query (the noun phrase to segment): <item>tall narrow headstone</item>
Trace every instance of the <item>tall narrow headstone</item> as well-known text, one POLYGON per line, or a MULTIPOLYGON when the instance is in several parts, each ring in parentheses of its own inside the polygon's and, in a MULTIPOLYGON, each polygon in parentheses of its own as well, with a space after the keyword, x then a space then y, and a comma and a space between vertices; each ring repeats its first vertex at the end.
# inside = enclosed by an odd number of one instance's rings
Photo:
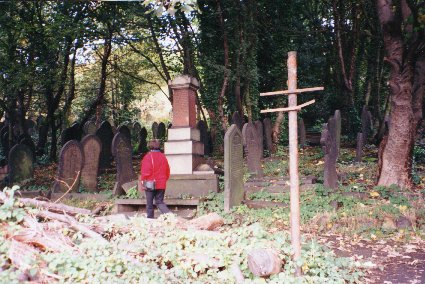
POLYGON ((362 161, 363 149, 363 135, 362 133, 358 133, 357 136, 356 154, 356 158, 355 161, 359 163, 362 161))
POLYGON ((244 127, 245 130, 243 134, 243 142, 244 142, 247 161, 248 172, 253 175, 259 177, 263 177, 263 171, 261 165, 261 156, 260 152, 261 150, 259 141, 258 136, 258 131, 253 123, 247 123, 244 127))
POLYGON ((337 152, 339 156, 341 138, 341 115, 340 110, 336 110, 334 114, 335 124, 335 133, 337 152))
POLYGON ((84 162, 84 156, 82 147, 80 143, 76 140, 70 140, 61 148, 57 174, 53 189, 54 192, 65 192, 69 190, 72 192, 77 192, 79 188, 81 172, 84 162))
POLYGON ((224 141, 224 179, 225 183, 224 190, 224 208, 226 212, 230 211, 233 206, 237 206, 241 204, 244 198, 243 175, 243 142, 242 135, 236 124, 232 124, 225 134, 224 141))
POLYGON ((156 122, 155 121, 152 125, 152 135, 154 139, 157 139, 158 137, 158 128, 159 124, 156 122))
POLYGON ((368 140, 369 134, 371 130, 372 125, 371 114, 368 109, 368 106, 364 105, 362 109, 361 119, 362 127, 363 141, 363 145, 366 145, 368 140))
POLYGON ((260 159, 263 158, 264 152, 264 136, 263 125, 261 121, 255 121, 254 124, 256 128, 258 134, 257 138, 258 142, 259 150, 260 159))
POLYGON ((131 146, 131 132, 129 128, 125 125, 122 125, 117 128, 117 131, 124 135, 125 138, 128 139, 128 140, 130 144, 130 148, 131 146))
POLYGON ((49 130, 47 125, 42 124, 39 128, 39 132, 37 144, 36 149, 37 147, 37 154, 43 155, 45 152, 45 147, 47 142, 48 132, 49 130))
POLYGON ((272 124, 270 119, 269 118, 265 118, 263 121, 264 129, 264 135, 265 147, 268 152, 271 153, 273 152, 272 132, 272 124))
POLYGON ((98 129, 97 128, 96 135, 98 136, 102 143, 102 148, 100 156, 99 167, 99 169, 102 169, 109 168, 111 164, 111 146, 113 137, 114 137, 111 125, 108 121, 104 121, 104 123, 103 121, 98 129))
POLYGON ((206 122, 202 120, 199 120, 197 124, 197 128, 200 132, 200 142, 202 142, 204 146, 204 155, 209 155, 209 145, 208 128, 206 122))
POLYGON ((114 195, 120 196, 126 192, 122 189, 122 185, 128 182, 132 181, 137 180, 137 176, 134 172, 132 162, 132 153, 131 146, 128 141, 128 140, 123 134, 118 132, 114 137, 112 144, 112 153, 114 157, 116 164, 116 181, 114 189, 114 195))
POLYGON ((140 131, 139 136, 138 153, 140 154, 147 153, 148 151, 147 143, 147 139, 148 133, 145 127, 142 127, 140 131))
POLYGON ((81 144, 83 149, 84 157, 84 162, 81 175, 81 183, 83 188, 88 191, 93 192, 97 192, 98 190, 97 184, 97 180, 99 168, 99 162, 100 154, 102 146, 100 139, 95 135, 89 134, 82 139, 81 144))
POLYGON ((139 137, 142 126, 141 125, 139 122, 134 122, 133 124, 132 133, 132 137, 134 140, 135 141, 139 141, 139 137))
POLYGON ((303 148, 306 146, 306 131, 304 122, 302 118, 300 118, 298 122, 298 126, 299 142, 300 147, 303 148))
POLYGON ((325 158, 324 167, 324 186, 332 189, 336 189, 338 185, 338 178, 336 170, 336 163, 338 154, 337 151, 335 134, 336 132, 335 130, 336 126, 335 120, 332 116, 324 126, 323 124, 323 128, 320 141, 323 151, 325 155, 324 160, 325 158))
POLYGON ((23 144, 17 144, 11 148, 8 156, 9 176, 8 181, 10 185, 29 179, 33 178, 34 170, 34 157, 32 152, 29 147, 23 144))
POLYGON ((241 131, 243 126, 244 122, 242 117, 238 111, 235 111, 232 116, 232 124, 236 124, 240 131, 241 131))
POLYGON ((160 139, 162 141, 166 138, 167 130, 165 124, 162 122, 161 121, 158 125, 158 132, 157 136, 158 135, 157 139, 160 139))

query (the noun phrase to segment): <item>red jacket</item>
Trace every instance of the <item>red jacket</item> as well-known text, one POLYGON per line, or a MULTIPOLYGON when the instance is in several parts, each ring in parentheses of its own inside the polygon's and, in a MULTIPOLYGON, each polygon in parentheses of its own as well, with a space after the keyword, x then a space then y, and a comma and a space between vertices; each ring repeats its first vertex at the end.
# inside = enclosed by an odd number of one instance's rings
POLYGON ((164 154, 158 151, 152 151, 147 154, 143 157, 141 164, 141 181, 152 180, 156 180, 156 189, 165 190, 167 181, 170 176, 170 168, 167 160, 164 154))

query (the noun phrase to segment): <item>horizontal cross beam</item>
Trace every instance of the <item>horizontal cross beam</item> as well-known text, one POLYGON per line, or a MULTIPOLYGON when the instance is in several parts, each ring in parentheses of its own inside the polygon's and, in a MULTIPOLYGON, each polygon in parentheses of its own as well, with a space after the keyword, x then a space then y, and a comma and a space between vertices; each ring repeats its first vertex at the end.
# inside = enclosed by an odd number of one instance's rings
POLYGON ((280 108, 273 109, 261 110, 261 113, 280 112, 298 111, 305 107, 314 103, 315 103, 315 100, 312 100, 297 106, 292 107, 280 108))
POLYGON ((277 95, 294 94, 298 94, 306 92, 309 92, 320 91, 324 90, 324 87, 310 87, 312 88, 307 88, 291 90, 286 90, 270 92, 260 93, 260 96, 270 96, 277 95))

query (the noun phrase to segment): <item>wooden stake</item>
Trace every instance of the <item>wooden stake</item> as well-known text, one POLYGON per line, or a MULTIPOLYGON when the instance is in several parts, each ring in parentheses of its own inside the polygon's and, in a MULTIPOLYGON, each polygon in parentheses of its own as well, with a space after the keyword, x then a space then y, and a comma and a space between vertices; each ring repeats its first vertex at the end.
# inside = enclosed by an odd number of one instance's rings
POLYGON ((324 90, 324 87, 312 87, 310 88, 305 88, 292 90, 288 90, 276 91, 270 92, 260 93, 260 96, 271 96, 275 95, 294 94, 298 94, 302 93, 307 92, 321 91, 324 90))
POLYGON ((304 107, 312 104, 315 103, 315 100, 312 100, 305 103, 294 107, 280 108, 273 109, 261 110, 261 113, 280 112, 298 111, 300 110, 304 107))
MULTIPOLYGON (((288 112, 289 132, 289 162, 290 184, 290 208, 291 242, 294 255, 293 258, 294 262, 299 260, 301 256, 300 218, 299 174, 298 171, 298 141, 297 110, 292 110, 288 112)), ((288 53, 288 58, 287 62, 288 70, 288 91, 295 91, 297 88, 297 52, 293 51, 288 53)), ((297 96, 294 92, 288 95, 288 104, 289 108, 297 108, 297 96)), ((301 276, 301 267, 297 265, 295 267, 295 276, 301 276)))

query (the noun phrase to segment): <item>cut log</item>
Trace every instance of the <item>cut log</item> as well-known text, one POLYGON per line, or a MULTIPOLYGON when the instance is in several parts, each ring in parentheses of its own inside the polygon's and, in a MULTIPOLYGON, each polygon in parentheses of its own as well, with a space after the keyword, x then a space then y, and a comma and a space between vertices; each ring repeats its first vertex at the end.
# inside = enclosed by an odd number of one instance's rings
POLYGON ((279 273, 281 270, 282 265, 282 261, 279 257, 277 252, 272 249, 255 249, 248 253, 248 265, 249 269, 255 276, 262 277, 267 277, 279 273))
POLYGON ((209 214, 199 217, 188 222, 188 227, 193 229, 204 230, 210 230, 208 231, 214 230, 224 224, 224 221, 222 217, 221 217, 216 213, 209 213, 209 214))
POLYGON ((19 198, 18 201, 19 202, 26 206, 31 206, 44 209, 52 212, 61 213, 65 213, 69 215, 85 214, 87 215, 91 214, 91 210, 76 207, 70 206, 60 203, 56 204, 51 202, 41 201, 35 199, 23 198, 19 198))

